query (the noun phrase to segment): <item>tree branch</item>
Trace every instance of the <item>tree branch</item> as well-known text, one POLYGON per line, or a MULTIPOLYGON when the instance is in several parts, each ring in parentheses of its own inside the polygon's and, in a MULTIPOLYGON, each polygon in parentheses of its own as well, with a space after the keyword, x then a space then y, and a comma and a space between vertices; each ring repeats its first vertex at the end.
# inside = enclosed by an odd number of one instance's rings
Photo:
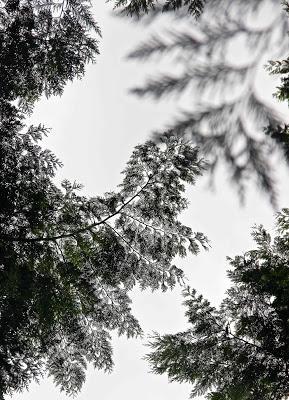
POLYGON ((130 249, 142 259, 146 261, 148 264, 152 264, 153 262, 149 260, 145 257, 136 249, 121 235, 118 231, 106 222, 105 221, 105 225, 109 227, 115 234, 121 238, 121 239, 129 248, 130 249))
POLYGON ((129 204, 138 196, 142 193, 145 188, 151 183, 151 181, 155 174, 148 177, 148 179, 145 185, 139 190, 128 200, 118 209, 114 212, 101 220, 88 225, 82 228, 77 229, 71 232, 61 234, 54 236, 40 237, 28 238, 14 237, 10 237, 3 235, 0 236, 0 240, 8 242, 32 242, 51 241, 55 241, 59 239, 69 238, 84 232, 93 228, 97 226, 101 225, 118 214, 129 204))

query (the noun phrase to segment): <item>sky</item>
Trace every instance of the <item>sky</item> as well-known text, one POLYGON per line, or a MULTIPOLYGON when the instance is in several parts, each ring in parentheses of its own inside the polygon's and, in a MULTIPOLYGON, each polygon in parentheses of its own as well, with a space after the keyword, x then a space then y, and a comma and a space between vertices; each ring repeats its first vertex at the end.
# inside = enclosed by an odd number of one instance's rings
MULTIPOLYGON (((125 55, 144 37, 144 27, 112 16, 110 5, 100 0, 94 6, 95 15, 104 35, 100 41, 101 54, 94 65, 88 66, 85 78, 68 85, 62 97, 43 99, 37 104, 31 119, 52 129, 44 144, 55 153, 64 164, 56 178, 58 182, 65 178, 82 183, 84 187, 84 193, 91 196, 115 189, 121 181, 120 173, 135 146, 149 138, 152 131, 162 126, 174 109, 173 100, 160 103, 139 100, 128 94, 128 89, 144 77, 146 66, 126 61, 125 55)), ((235 256, 254 247, 250 232, 253 224, 262 224, 274 233, 274 211, 266 198, 253 187, 248 189, 245 205, 241 205, 235 193, 226 180, 222 170, 218 173, 214 191, 208 190, 206 179, 199 179, 194 187, 188 188, 187 194, 190 204, 182 218, 183 222, 197 231, 202 231, 210 238, 211 250, 177 262, 184 268, 189 284, 211 301, 214 306, 219 304, 229 284, 225 274, 228 264, 225 256, 235 256)), ((142 357, 149 351, 145 345, 147 340, 119 338, 113 335, 115 369, 109 374, 88 368, 86 382, 76 400, 136 400, 185 400, 189 398, 190 388, 188 384, 169 383, 166 376, 157 376, 149 372, 149 367, 142 357)), ((162 293, 140 292, 136 289, 133 294, 133 310, 147 336, 154 331, 161 333, 172 333, 187 329, 180 288, 175 288, 172 292, 162 293)), ((57 389, 50 378, 45 377, 38 384, 32 383, 28 390, 12 396, 10 400, 68 400, 66 396, 57 389)), ((279 183, 279 208, 289 206, 289 189, 286 166, 277 158, 275 162, 279 183)), ((268 80, 263 80, 261 90, 270 94, 275 84, 268 80)), ((284 105, 282 111, 286 112, 284 105)))

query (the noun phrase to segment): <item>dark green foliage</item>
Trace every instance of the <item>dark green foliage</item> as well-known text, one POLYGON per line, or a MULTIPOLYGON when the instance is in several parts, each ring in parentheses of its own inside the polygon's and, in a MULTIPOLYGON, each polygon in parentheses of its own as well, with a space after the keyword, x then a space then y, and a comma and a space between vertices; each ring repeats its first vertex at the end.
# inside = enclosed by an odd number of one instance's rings
POLYGON ((287 398, 289 391, 289 243, 289 209, 284 209, 277 217, 279 235, 273 240, 261 225, 252 232, 258 248, 229 260, 232 269, 228 272, 233 285, 227 292, 227 296, 218 308, 212 307, 208 301, 197 295, 195 291, 188 290, 184 292, 187 317, 191 326, 187 331, 173 335, 155 336, 150 344, 153 351, 148 357, 154 371, 161 374, 167 373, 170 379, 181 382, 189 382, 194 385, 192 396, 207 394, 207 398, 213 400, 279 400, 287 398))
MULTIPOLYGON (((70 347, 71 354, 65 355, 67 367, 62 369, 60 359, 56 367, 52 362, 69 348, 69 342, 65 342, 69 334, 58 331, 66 318, 66 330, 77 337, 79 328, 73 321, 78 319, 80 309, 72 295, 73 290, 68 273, 62 283, 61 278, 69 264, 59 261, 61 248, 57 242, 31 242, 11 241, 10 236, 16 235, 18 240, 27 236, 48 234, 49 224, 59 223, 58 218, 76 210, 77 204, 53 184, 52 179, 59 163, 53 154, 41 148, 38 143, 46 132, 45 127, 31 127, 25 132, 24 122, 25 112, 31 111, 33 104, 42 95, 61 94, 67 81, 83 75, 85 64, 93 60, 98 51, 97 42, 92 34, 100 35, 99 27, 92 19, 89 1, 76 0, 60 2, 9 0, 1 2, 0 15, 0 168, 0 306, 0 396, 22 388, 42 374, 44 361, 54 366, 55 379, 68 391, 76 391, 83 380, 81 365, 85 361, 83 354, 86 349, 86 357, 100 366, 110 367, 110 346, 107 333, 101 330, 87 334, 91 344, 83 335, 83 348, 70 347), (62 374, 70 376, 69 380, 58 377, 62 374), (57 352, 57 346, 63 346, 63 352, 57 352), (73 363, 79 357, 79 367, 73 363), (71 381, 75 386, 70 388, 71 381), (98 353, 93 351, 98 347, 98 353)), ((77 273, 72 267, 74 279, 77 273)))
MULTIPOLYGON (((267 66, 267 70, 272 74, 275 75, 280 75, 281 77, 281 85, 277 87, 277 92, 275 93, 275 97, 282 101, 286 101, 289 102, 289 59, 287 58, 288 59, 284 59, 281 61, 270 61, 267 66)), ((289 14, 289 2, 287 1, 282 1, 283 6, 288 18, 289 14)))
POLYGON ((100 31, 96 23, 92 18, 89 1, 85 0, 55 1, 37 0, 7 0, 1 2, 0 15, 0 74, 1 78, 0 99, 0 107, 2 108, 4 102, 19 100, 24 109, 30 108, 43 92, 47 96, 54 94, 61 94, 66 82, 81 77, 84 73, 84 68, 87 63, 94 60, 94 56, 98 53, 97 41, 93 34, 100 35, 100 31))
POLYGON ((183 197, 184 183, 194 183, 194 179, 203 171, 204 163, 198 157, 197 150, 180 140, 166 138, 161 148, 150 142, 136 148, 124 174, 124 180, 118 191, 101 197, 87 198, 77 193, 81 186, 65 181, 60 189, 52 181, 60 163, 50 151, 41 148, 40 143, 47 130, 42 126, 26 128, 25 117, 43 93, 47 96, 61 94, 67 81, 83 76, 85 66, 98 52, 97 41, 91 34, 101 34, 91 15, 90 4, 85 0, 55 2, 20 0, 8 0, 1 5, 0 13, 0 165, 0 398, 28 386, 32 379, 37 379, 45 373, 52 375, 56 384, 67 393, 74 394, 79 391, 85 378, 85 370, 88 362, 99 368, 109 371, 113 365, 109 331, 115 330, 121 335, 136 336, 141 334, 141 328, 131 312, 129 292, 136 284, 143 288, 166 290, 182 280, 183 272, 172 264, 176 255, 185 256, 187 251, 197 253, 200 245, 207 247, 206 237, 179 223, 178 215, 188 205, 183 197))
MULTIPOLYGON (((262 98, 257 90, 256 78, 267 60, 288 51, 289 43, 287 34, 288 28, 288 17, 281 8, 279 0, 235 0, 210 0, 201 17, 197 22, 192 21, 183 9, 171 14, 164 31, 153 34, 129 54, 129 58, 140 62, 168 60, 172 62, 172 73, 165 72, 153 75, 143 84, 132 89, 132 93, 140 97, 152 97, 157 100, 174 95, 177 102, 182 94, 186 95, 187 109, 172 116, 167 125, 173 131, 191 138, 200 148, 203 155, 209 160, 212 177, 220 163, 225 165, 230 179, 243 198, 248 180, 252 180, 269 195, 272 203, 276 202, 276 190, 273 170, 271 165, 272 153, 276 148, 283 150, 286 144, 274 135, 264 135, 264 127, 275 126, 282 123, 279 115, 262 98), (240 55, 236 56, 239 48, 240 55)), ((144 20, 153 24, 154 20, 160 17, 162 10, 158 6, 144 20)), ((157 137, 162 135, 161 129, 157 137)))
POLYGON ((271 138, 279 144, 283 151, 283 153, 288 164, 289 162, 289 134, 288 125, 284 124, 286 125, 280 126, 282 125, 274 125, 276 126, 269 125, 269 126, 265 128, 265 133, 267 136, 271 136, 271 138))
POLYGON ((206 0, 167 0, 159 5, 157 0, 114 0, 115 4, 114 8, 120 8, 122 12, 131 16, 135 16, 139 17, 140 15, 145 14, 152 10, 154 10, 156 6, 161 8, 162 12, 173 11, 183 8, 185 9, 187 13, 192 15, 196 17, 200 16, 202 12, 206 2, 206 0))
POLYGON ((19 115, 11 113, 11 117, 2 118, 0 149, 0 270, 1 277, 0 310, 0 392, 2 396, 27 386, 32 379, 37 379, 44 372, 51 374, 59 387, 68 393, 76 393, 84 382, 86 365, 88 361, 98 368, 109 370, 113 367, 109 332, 114 329, 121 335, 136 336, 141 334, 141 329, 137 321, 131 313, 129 291, 137 284, 143 289, 147 288, 167 290, 183 278, 183 272, 172 263, 176 255, 185 256, 187 249, 196 254, 200 245, 207 247, 206 238, 178 222, 178 215, 188 205, 183 196, 184 183, 194 183, 196 177, 202 172, 204 164, 198 157, 197 150, 181 140, 165 139, 161 148, 150 142, 136 148, 124 172, 124 179, 118 190, 103 197, 87 198, 78 194, 79 185, 64 182, 61 189, 56 187, 52 180, 56 169, 59 164, 54 155, 38 146, 45 129, 41 126, 26 128, 19 115))
POLYGON ((184 141, 166 138, 160 148, 151 142, 136 148, 124 172, 124 179, 118 190, 103 197, 87 198, 78 193, 79 185, 65 181, 59 189, 53 181, 59 162, 51 152, 41 148, 40 143, 47 130, 42 126, 26 128, 25 118, 41 95, 60 95, 66 83, 82 76, 87 63, 93 60, 98 51, 96 36, 101 34, 91 15, 90 3, 85 0, 74 0, 59 2, 20 0, 2 1, 0 12, 0 290, 0 398, 28 386, 30 382, 46 373, 52 375, 56 384, 69 395, 79 391, 85 378, 85 370, 88 362, 109 372, 113 365, 109 331, 116 330, 119 335, 136 336, 141 334, 141 327, 131 313, 129 291, 137 284, 143 289, 148 288, 165 290, 182 281, 183 272, 172 263, 175 256, 185 256, 187 251, 197 253, 200 245, 206 248, 207 240, 202 234, 193 232, 178 221, 178 215, 188 205, 183 195, 185 183, 193 183, 205 165, 199 158, 197 150, 184 141))
POLYGON ((270 61, 267 66, 267 70, 273 75, 280 75, 281 77, 281 85, 277 87, 277 92, 275 93, 275 97, 279 99, 281 101, 289 101, 289 59, 285 59, 281 61, 270 61))

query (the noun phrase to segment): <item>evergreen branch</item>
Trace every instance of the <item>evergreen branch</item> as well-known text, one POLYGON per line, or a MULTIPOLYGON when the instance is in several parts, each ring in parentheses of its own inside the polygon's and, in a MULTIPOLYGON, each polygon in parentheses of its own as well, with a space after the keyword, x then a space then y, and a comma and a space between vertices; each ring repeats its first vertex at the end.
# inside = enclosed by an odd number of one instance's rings
POLYGON ((145 261, 149 264, 153 264, 153 262, 149 260, 145 257, 136 249, 121 235, 118 231, 106 222, 105 223, 106 227, 107 226, 127 245, 129 249, 140 257, 140 259, 146 260, 145 261))
MULTIPOLYGON (((150 11, 155 9, 157 1, 153 0, 115 0, 114 10, 120 8, 122 12, 126 14, 131 16, 135 16, 139 17, 141 15, 146 14, 150 11)), ((187 13, 193 15, 196 19, 200 16, 203 11, 204 5, 205 7, 206 0, 166 0, 162 7, 162 12, 174 11, 186 6, 187 13)))
POLYGON ((210 311, 207 311, 207 312, 211 318, 216 324, 220 329, 221 331, 225 333, 228 339, 229 340, 235 339, 244 343, 245 344, 250 346, 262 353, 266 353, 273 357, 274 358, 279 361, 283 361, 282 359, 277 357, 272 353, 261 346, 254 343, 250 342, 243 338, 232 333, 231 330, 227 331, 222 325, 217 322, 217 318, 216 317, 212 315, 210 311), (231 336, 231 338, 230 338, 227 336, 231 336))
POLYGON ((138 197, 149 184, 151 184, 151 179, 157 174, 152 174, 149 178, 145 185, 139 190, 117 210, 103 219, 97 222, 95 222, 84 227, 80 228, 68 233, 65 233, 54 236, 43 237, 27 238, 14 238, 8 237, 1 235, 0 240, 8 242, 32 242, 51 241, 55 241, 61 239, 72 237, 85 232, 97 226, 99 226, 105 223, 112 218, 118 214, 129 204, 137 197, 138 197))
POLYGON ((121 212, 121 214, 134 220, 144 225, 149 228, 153 229, 155 231, 159 231, 164 233, 164 235, 168 235, 167 236, 172 233, 176 233, 174 232, 167 232, 163 229, 159 227, 154 226, 147 223, 143 220, 141 220, 138 218, 129 214, 125 213, 126 212, 121 212))

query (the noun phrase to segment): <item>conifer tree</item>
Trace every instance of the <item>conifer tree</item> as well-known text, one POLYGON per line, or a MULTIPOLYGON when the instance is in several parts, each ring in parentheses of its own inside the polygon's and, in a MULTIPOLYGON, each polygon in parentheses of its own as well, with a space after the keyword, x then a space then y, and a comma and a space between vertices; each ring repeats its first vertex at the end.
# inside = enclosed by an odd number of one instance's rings
POLYGON ((113 365, 110 332, 115 329, 119 335, 136 336, 141 334, 141 327, 131 313, 129 291, 136 285, 146 288, 166 290, 182 280, 183 272, 172 263, 176 255, 185 256, 187 251, 197 253, 200 245, 207 248, 207 239, 200 233, 196 233, 179 222, 178 215, 188 205, 183 195, 185 184, 194 182, 204 169, 204 163, 195 148, 183 140, 166 138, 160 147, 150 141, 136 148, 124 172, 124 179, 117 191, 90 198, 80 195, 81 186, 64 180, 62 187, 56 186, 53 179, 58 168, 61 164, 51 152, 41 147, 41 138, 48 133, 44 126, 26 126, 26 118, 41 95, 61 95, 67 81, 82 77, 87 63, 93 61, 98 52, 99 27, 93 19, 89 2, 82 0, 48 2, 40 0, 8 0, 2 2, 0 10, 0 74, 1 78, 0 99, 0 398, 27 387, 33 378, 37 380, 45 373, 52 375, 56 384, 69 395, 79 391, 84 380, 87 362, 98 368, 110 371, 113 365))
POLYGON ((254 229, 253 236, 258 248, 229 260, 231 268, 228 273, 233 284, 219 308, 211 306, 209 302, 189 289, 184 292, 186 312, 190 326, 187 331, 171 335, 155 335, 150 344, 153 351, 147 356, 155 373, 166 374, 173 381, 193 383, 192 397, 206 394, 208 400, 280 400, 288 398, 289 390, 289 243, 289 209, 284 209, 277 217, 278 235, 273 239, 263 226, 259 226, 254 229))
POLYGON ((129 291, 136 285, 154 290, 171 288, 178 282, 182 282, 183 272, 172 263, 175 256, 185 256, 187 251, 196 254, 200 245, 207 248, 207 239, 200 233, 196 233, 178 221, 179 213, 188 206, 183 194, 186 183, 193 184, 204 168, 204 162, 199 158, 197 149, 182 140, 167 138, 160 147, 152 142, 136 147, 124 171, 124 179, 118 190, 98 197, 87 198, 79 193, 80 185, 66 181, 59 188, 52 181, 59 163, 51 152, 41 148, 40 142, 45 130, 43 126, 25 128, 23 117, 12 108, 14 113, 2 115, 0 143, 0 348, 0 398, 27 387, 32 379, 37 379, 45 373, 52 375, 56 384, 69 395, 79 391, 85 378, 85 370, 88 362, 101 369, 111 370, 113 364, 110 332, 115 329, 119 335, 136 336, 141 335, 141 327, 131 313, 129 291))

